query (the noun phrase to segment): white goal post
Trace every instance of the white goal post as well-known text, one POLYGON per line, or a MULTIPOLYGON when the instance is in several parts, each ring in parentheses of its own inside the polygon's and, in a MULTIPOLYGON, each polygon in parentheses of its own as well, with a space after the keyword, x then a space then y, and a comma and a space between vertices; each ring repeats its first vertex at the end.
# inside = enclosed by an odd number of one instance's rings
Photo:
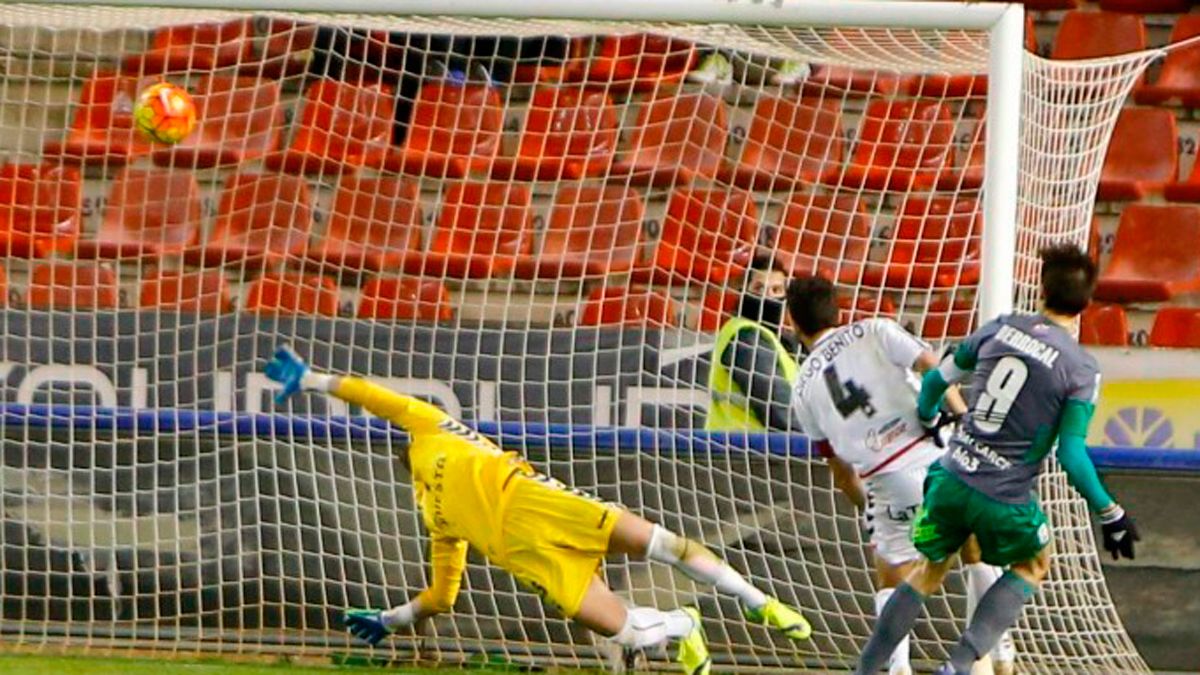
MULTIPOLYGON (((1080 62, 1051 62, 1028 52, 1021 5, 973 2, 665 0, 158 0, 61 0, 0 5, 0 232, 10 296, 0 343, 0 414, 0 652, 10 645, 327 657, 341 653, 457 665, 478 656, 539 666, 595 667, 604 649, 502 574, 473 557, 455 614, 372 651, 354 643, 339 625, 343 607, 401 603, 425 583, 426 542, 402 466, 387 452, 404 441, 360 412, 310 399, 274 408, 260 366, 276 344, 289 343, 320 367, 370 376, 440 403, 554 476, 705 541, 758 584, 803 607, 815 624, 812 642, 794 646, 742 621, 735 605, 640 562, 611 562, 605 574, 617 591, 640 602, 701 604, 717 664, 737 672, 826 672, 851 665, 872 625, 871 568, 856 520, 798 434, 704 434, 707 368, 715 324, 731 312, 754 253, 767 253, 791 273, 822 273, 836 280, 850 316, 890 315, 940 348, 1001 313, 1037 309, 1037 249, 1051 241, 1087 242, 1103 154, 1125 97, 1158 51, 1080 62), (190 88, 202 114, 195 136, 174 150, 139 140, 118 119, 139 86, 161 78, 190 88), (154 41, 174 27, 221 26, 198 41, 211 63, 154 41), (724 55, 734 73, 718 84, 687 80, 702 53, 724 55), (624 38, 661 37, 660 52, 622 52, 624 38), (541 45, 531 54, 492 48, 494 35, 541 45), (596 75, 599 59, 631 62, 630 75, 596 75), (808 79, 771 81, 789 63, 805 64, 808 79), (562 138, 560 122, 589 141, 583 151, 562 138)), ((1149 672, 1124 630, 1105 584, 1086 507, 1056 469, 1042 478, 1041 494, 1056 535, 1054 571, 1015 631, 1021 673, 1149 672)), ((954 577, 916 633, 914 656, 926 664, 942 657, 962 626, 963 587, 954 577)))

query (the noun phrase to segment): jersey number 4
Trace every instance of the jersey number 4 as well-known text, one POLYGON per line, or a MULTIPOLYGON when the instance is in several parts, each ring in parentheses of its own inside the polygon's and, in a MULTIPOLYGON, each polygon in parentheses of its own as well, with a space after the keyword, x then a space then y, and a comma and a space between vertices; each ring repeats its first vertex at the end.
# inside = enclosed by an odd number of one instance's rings
POLYGON ((843 382, 839 377, 834 366, 830 365, 822 372, 832 401, 843 418, 849 417, 860 409, 866 417, 871 417, 877 412, 871 403, 871 398, 867 391, 851 379, 843 382))

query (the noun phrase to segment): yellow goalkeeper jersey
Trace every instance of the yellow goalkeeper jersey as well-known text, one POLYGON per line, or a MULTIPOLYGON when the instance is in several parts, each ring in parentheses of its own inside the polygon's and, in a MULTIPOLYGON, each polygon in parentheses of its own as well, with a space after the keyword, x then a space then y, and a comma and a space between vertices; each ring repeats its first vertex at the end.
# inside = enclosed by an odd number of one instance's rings
POLYGON ((343 377, 334 395, 348 402, 358 404, 408 431, 412 437, 407 453, 416 498, 425 524, 436 542, 439 538, 463 540, 494 560, 505 550, 501 542, 504 484, 519 473, 534 474, 534 470, 516 452, 504 452, 489 440, 432 405, 355 377, 343 377))

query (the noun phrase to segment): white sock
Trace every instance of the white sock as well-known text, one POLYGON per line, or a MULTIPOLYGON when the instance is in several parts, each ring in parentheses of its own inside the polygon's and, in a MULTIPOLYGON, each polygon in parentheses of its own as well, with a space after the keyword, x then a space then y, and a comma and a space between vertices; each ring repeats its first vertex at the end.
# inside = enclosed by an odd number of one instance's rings
POLYGON ((766 595, 747 581, 740 573, 699 545, 656 525, 647 548, 647 559, 671 565, 695 581, 711 585, 721 592, 738 598, 744 606, 754 609, 762 608, 769 601, 766 595))
MULTIPOLYGON (((910 638, 906 635, 898 644, 893 652, 889 661, 889 673, 906 672, 905 669, 910 666, 910 638)), ((880 616, 884 607, 894 592, 895 588, 884 588, 877 591, 875 595, 875 612, 876 618, 880 616)))
MULTIPOLYGON (((966 583, 967 618, 968 624, 974 615, 980 600, 987 591, 1002 575, 1002 569, 981 562, 964 565, 966 576, 966 583)), ((1000 641, 992 651, 991 655, 994 661, 1009 662, 1013 661, 1015 654, 1007 631, 1000 641)))
POLYGON ((415 622, 415 605, 411 602, 381 612, 381 622, 392 631, 396 628, 410 625, 415 622))
POLYGON ((310 371, 301 376, 301 389, 308 391, 328 392, 332 389, 335 377, 332 375, 310 371))
POLYGON ((650 607, 634 607, 627 610, 627 618, 624 626, 612 639, 628 649, 644 649, 657 646, 669 640, 673 641, 684 637, 696 627, 692 617, 681 610, 675 610, 664 612, 650 607))

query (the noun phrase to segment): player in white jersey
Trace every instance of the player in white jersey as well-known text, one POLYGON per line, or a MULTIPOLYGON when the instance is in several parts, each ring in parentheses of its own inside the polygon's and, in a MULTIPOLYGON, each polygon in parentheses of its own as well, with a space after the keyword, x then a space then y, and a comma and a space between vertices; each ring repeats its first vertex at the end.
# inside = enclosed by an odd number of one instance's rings
MULTIPOLYGON (((919 375, 937 366, 940 359, 924 344, 891 319, 877 318, 840 325, 835 287, 827 280, 816 276, 792 279, 787 292, 788 308, 808 356, 802 364, 793 395, 796 416, 817 452, 826 459, 838 488, 863 512, 875 558, 877 590, 875 602, 877 615, 920 555, 912 543, 912 524, 923 497, 923 484, 929 467, 945 452, 936 427, 929 430, 917 416, 917 396, 920 389, 919 375)), ((963 549, 968 589, 968 617, 983 594, 1000 575, 1000 570, 981 563, 973 543, 963 549)), ((1004 639, 991 656, 994 673, 1011 673, 1014 657, 1011 641, 1004 639)), ((903 640, 892 655, 889 675, 911 674, 908 638, 903 640)), ((947 405, 953 413, 966 412, 965 404, 956 393, 947 397, 947 405)))

